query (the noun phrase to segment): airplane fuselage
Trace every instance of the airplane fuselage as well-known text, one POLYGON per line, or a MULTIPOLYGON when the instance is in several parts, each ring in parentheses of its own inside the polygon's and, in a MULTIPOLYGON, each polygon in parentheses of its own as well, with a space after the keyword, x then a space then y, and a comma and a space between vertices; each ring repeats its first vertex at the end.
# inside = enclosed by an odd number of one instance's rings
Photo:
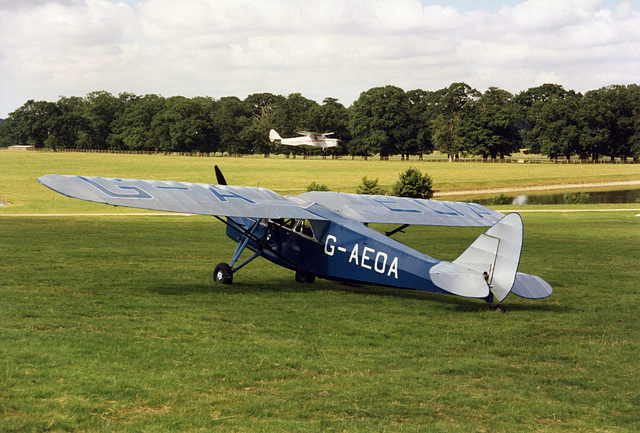
MULTIPOLYGON (((276 264, 290 269, 328 279, 341 281, 429 291, 445 293, 431 281, 429 270, 441 261, 423 254, 360 223, 344 217, 315 203, 306 209, 326 220, 297 220, 281 221, 261 220, 253 233, 263 244, 251 240, 246 246, 276 264)), ((239 243, 244 236, 237 230, 228 225, 227 235, 239 243)), ((245 230, 253 225, 256 220, 250 219, 233 219, 235 223, 241 225, 245 230)))
POLYGON ((338 146, 338 139, 323 138, 317 139, 313 139, 306 136, 301 137, 285 138, 281 139, 281 144, 285 145, 302 147, 311 148, 317 148, 324 149, 338 146))

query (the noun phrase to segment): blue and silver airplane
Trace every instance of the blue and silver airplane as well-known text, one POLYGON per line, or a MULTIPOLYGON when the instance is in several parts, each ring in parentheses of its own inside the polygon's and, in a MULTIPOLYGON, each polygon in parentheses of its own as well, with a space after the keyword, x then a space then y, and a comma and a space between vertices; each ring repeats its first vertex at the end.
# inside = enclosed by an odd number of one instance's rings
POLYGON ((536 299, 548 297, 552 292, 552 287, 540 277, 518 272, 523 239, 523 221, 518 213, 502 214, 477 204, 469 203, 329 192, 309 192, 296 196, 282 196, 268 189, 228 185, 219 169, 215 167, 218 185, 181 182, 56 175, 46 175, 37 180, 53 190, 69 197, 112 205, 164 211, 214 216, 227 225, 227 236, 239 243, 229 263, 221 263, 216 266, 213 276, 217 283, 231 284, 236 273, 258 256, 294 271, 296 282, 311 283, 316 277, 342 282, 421 290, 486 300, 493 309, 504 311, 503 305, 494 305, 495 301, 502 302, 510 292, 525 298, 536 299), (489 227, 456 259, 450 262, 435 259, 394 240, 391 236, 411 225, 458 226, 489 227), (367 227, 371 223, 394 224, 397 228, 384 234, 367 227), (239 262, 241 255, 248 248, 252 253, 246 260, 239 262))

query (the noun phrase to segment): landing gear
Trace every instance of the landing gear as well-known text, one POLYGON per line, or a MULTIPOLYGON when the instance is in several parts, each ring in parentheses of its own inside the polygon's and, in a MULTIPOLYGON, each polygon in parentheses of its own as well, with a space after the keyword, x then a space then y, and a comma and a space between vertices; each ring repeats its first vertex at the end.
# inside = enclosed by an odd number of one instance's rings
MULTIPOLYGON (((231 218, 223 219, 217 216, 216 218, 228 226, 227 234, 239 243, 229 263, 219 263, 215 268, 213 276, 214 282, 228 285, 233 283, 233 275, 256 258, 268 252, 270 256, 274 256, 288 263, 294 268, 295 264, 279 253, 275 247, 269 241, 271 234, 279 228, 284 226, 280 223, 262 219, 243 218, 236 220, 231 218), (240 258, 242 254, 247 247, 255 253, 238 264, 240 258)), ((218 176, 218 180, 221 185, 224 179, 218 176)))
POLYGON ((500 304, 496 305, 492 304, 489 304, 489 309, 490 307, 491 311, 496 311, 501 313, 505 313, 506 312, 506 308, 502 305, 500 304))
MULTIPOLYGON (((493 293, 490 291, 488 297, 484 298, 485 300, 488 304, 489 309, 492 311, 496 311, 501 313, 505 313, 506 312, 506 308, 501 304, 497 304, 497 305, 493 303, 494 301, 493 293)), ((485 271, 483 275, 485 279, 487 282, 489 278, 489 274, 485 271)), ((489 288, 491 289, 491 287, 489 284, 489 288)))
POLYGON ((215 282, 228 285, 232 284, 233 280, 233 272, 231 268, 228 264, 224 263, 219 263, 215 268, 213 276, 215 282))
POLYGON ((295 277, 295 281, 298 283, 305 283, 309 284, 314 282, 316 278, 314 274, 309 273, 301 271, 296 271, 295 277))

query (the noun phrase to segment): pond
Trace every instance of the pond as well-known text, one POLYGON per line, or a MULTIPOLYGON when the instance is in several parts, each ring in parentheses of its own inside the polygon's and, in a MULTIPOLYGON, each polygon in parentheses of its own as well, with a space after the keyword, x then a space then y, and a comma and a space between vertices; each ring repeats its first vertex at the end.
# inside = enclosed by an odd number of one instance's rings
MULTIPOLYGON (((588 204, 611 204, 640 203, 640 188, 631 189, 608 191, 571 190, 572 193, 585 193, 589 194, 588 204)), ((527 194, 518 193, 510 194, 505 194, 510 204, 517 205, 536 205, 540 204, 547 205, 565 204, 564 196, 567 191, 559 192, 539 192, 527 194)), ((489 204, 490 197, 485 196, 481 198, 471 199, 467 201, 485 205, 489 204)))

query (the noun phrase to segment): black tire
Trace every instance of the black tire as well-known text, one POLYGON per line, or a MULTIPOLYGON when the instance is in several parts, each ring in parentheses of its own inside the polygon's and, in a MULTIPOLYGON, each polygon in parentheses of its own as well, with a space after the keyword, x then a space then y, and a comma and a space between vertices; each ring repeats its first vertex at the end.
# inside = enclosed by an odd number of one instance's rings
POLYGON ((309 284, 314 283, 316 276, 313 274, 301 271, 297 271, 296 270, 295 279, 297 283, 302 283, 309 284))
POLYGON ((506 308, 503 305, 499 304, 497 305, 490 305, 490 309, 493 311, 498 311, 496 312, 504 313, 506 312, 506 308))
POLYGON ((233 273, 231 267, 225 263, 221 263, 216 266, 214 271, 213 276, 215 282, 228 285, 232 284, 233 280, 233 273))

